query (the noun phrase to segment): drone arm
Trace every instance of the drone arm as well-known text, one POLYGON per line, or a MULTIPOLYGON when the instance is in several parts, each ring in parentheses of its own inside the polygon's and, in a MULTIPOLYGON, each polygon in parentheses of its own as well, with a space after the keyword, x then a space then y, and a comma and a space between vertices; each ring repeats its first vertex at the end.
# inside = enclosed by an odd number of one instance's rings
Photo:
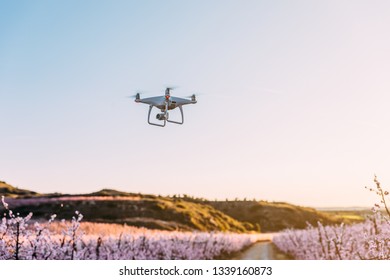
POLYGON ((154 123, 150 121, 150 117, 153 106, 154 105, 150 105, 149 107, 148 118, 148 123, 151 125, 162 127, 163 127, 166 125, 166 121, 165 119, 163 124, 154 123))
POLYGON ((180 125, 184 123, 184 116, 182 106, 180 106, 182 105, 178 106, 180 110, 181 114, 181 122, 173 121, 172 121, 168 119, 167 121, 171 123, 180 124, 180 125))

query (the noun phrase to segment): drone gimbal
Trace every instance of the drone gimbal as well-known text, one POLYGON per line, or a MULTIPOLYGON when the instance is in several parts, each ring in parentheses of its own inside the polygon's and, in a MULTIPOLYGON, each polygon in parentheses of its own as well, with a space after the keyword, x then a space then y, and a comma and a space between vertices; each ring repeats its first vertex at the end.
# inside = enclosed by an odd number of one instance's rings
POLYGON ((148 118, 148 122, 151 126, 152 125, 163 127, 167 124, 165 123, 168 122, 182 125, 184 122, 184 116, 182 106, 180 105, 177 107, 180 109, 181 117, 181 122, 170 120, 169 121, 168 102, 166 102, 165 109, 162 109, 161 112, 163 113, 159 113, 156 115, 156 119, 157 119, 164 122, 162 123, 164 124, 154 123, 150 121, 150 117, 152 109, 155 106, 151 105, 149 107, 148 118))

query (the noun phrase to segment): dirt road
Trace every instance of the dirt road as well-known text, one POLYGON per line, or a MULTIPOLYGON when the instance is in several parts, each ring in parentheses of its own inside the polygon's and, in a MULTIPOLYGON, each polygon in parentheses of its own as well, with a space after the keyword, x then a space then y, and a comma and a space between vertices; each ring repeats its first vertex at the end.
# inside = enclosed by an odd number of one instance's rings
POLYGON ((282 253, 273 245, 271 241, 267 241, 263 242, 260 242, 256 243, 247 249, 233 257, 234 260, 283 260, 288 259, 288 257, 282 253))

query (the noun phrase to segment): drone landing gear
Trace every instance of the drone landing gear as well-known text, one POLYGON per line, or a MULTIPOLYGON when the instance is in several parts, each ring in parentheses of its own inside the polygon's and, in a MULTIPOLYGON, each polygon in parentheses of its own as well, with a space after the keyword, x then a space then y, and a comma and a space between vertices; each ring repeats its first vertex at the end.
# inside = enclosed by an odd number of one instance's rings
POLYGON ((168 119, 166 120, 171 123, 180 124, 180 125, 184 123, 184 116, 182 106, 178 106, 180 110, 181 114, 181 122, 173 121, 172 121, 168 119))
POLYGON ((175 121, 169 120, 168 107, 167 105, 164 111, 160 114, 157 114, 156 118, 159 120, 163 121, 163 124, 158 123, 154 123, 150 121, 150 117, 153 106, 154 105, 150 105, 149 107, 148 118, 148 123, 151 125, 162 127, 165 127, 167 121, 168 122, 182 125, 184 122, 184 116, 182 106, 178 106, 180 110, 181 116, 181 121, 175 121))
MULTIPOLYGON (((165 127, 166 123, 166 118, 163 119, 164 123, 163 121, 163 124, 154 123, 150 121, 150 117, 153 106, 154 105, 150 105, 149 107, 148 118, 148 123, 151 125, 162 127, 165 127)), ((167 113, 167 111, 164 112, 167 113)))

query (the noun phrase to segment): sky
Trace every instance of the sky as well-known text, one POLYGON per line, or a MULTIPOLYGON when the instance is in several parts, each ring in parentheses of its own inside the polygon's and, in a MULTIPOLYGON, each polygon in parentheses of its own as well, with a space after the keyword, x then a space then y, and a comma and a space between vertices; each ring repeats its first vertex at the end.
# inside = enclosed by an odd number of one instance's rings
POLYGON ((0 1, 0 179, 15 186, 40 192, 85 193, 105 188, 161 195, 184 194, 211 199, 241 198, 288 202, 305 206, 328 207, 370 206, 378 201, 375 196, 363 187, 373 185, 375 173, 385 188, 390 185, 390 109, 390 39, 388 35, 390 2, 386 1, 183 1, 147 1, 0 1), (198 104, 184 107, 185 125, 169 124, 164 128, 147 125, 147 104, 137 104, 127 97, 140 91, 144 97, 163 94, 166 86, 175 86, 174 96, 198 95, 198 104))

